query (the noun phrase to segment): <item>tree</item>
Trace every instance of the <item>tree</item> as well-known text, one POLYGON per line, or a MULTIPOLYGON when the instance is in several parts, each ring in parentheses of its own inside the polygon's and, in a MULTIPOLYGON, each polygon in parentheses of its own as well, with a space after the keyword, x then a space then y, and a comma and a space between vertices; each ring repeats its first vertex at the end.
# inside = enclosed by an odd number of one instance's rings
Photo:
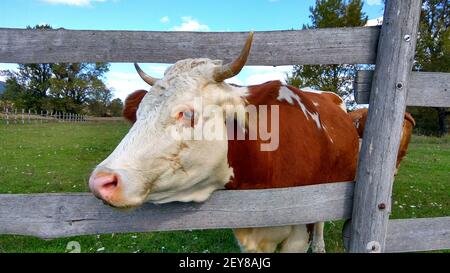
MULTIPOLYGON (((46 105, 46 101, 47 93, 50 87, 49 81, 52 75, 50 64, 19 64, 18 70, 17 72, 5 71, 1 74, 7 75, 7 79, 5 89, 5 94, 2 96, 4 100, 9 100, 15 103, 15 107, 38 110, 39 111, 44 109, 46 105)), ((33 29, 50 29, 50 25, 36 25, 33 29)), ((32 29, 30 26, 26 29, 32 29)))
POLYGON ((112 93, 110 89, 104 88, 98 88, 100 89, 95 89, 90 92, 90 95, 88 99, 88 105, 89 113, 95 116, 99 116, 104 117, 109 116, 108 112, 108 108, 111 102, 112 97, 112 93))
MULTIPOLYGON (((450 3, 446 0, 424 0, 423 2, 419 27, 419 32, 416 51, 414 70, 428 72, 450 72, 450 3)), ((435 132, 441 136, 448 133, 448 129, 446 123, 446 119, 450 113, 447 108, 442 107, 434 108, 428 108, 408 107, 408 110, 415 116, 417 123, 417 127, 426 133, 435 132), (438 121, 436 125, 429 124, 433 119, 438 121)))
POLYGON ((119 98, 115 98, 117 99, 112 100, 110 105, 109 108, 110 115, 114 117, 118 117, 122 116, 123 107, 123 103, 121 99, 119 98))
POLYGON ((0 95, 0 100, 2 100, 2 104, 7 106, 10 107, 26 108, 25 105, 24 101, 25 91, 22 86, 18 84, 15 78, 10 77, 6 80, 4 92, 0 95))
MULTIPOLYGON (((352 80, 354 77, 354 65, 347 65, 295 65, 291 76, 287 78, 287 82, 292 85, 300 87, 308 86, 317 89, 335 92, 345 99, 348 107, 354 106, 354 102, 350 97, 352 86, 352 80)), ((362 26, 366 24, 368 18, 362 10, 363 4, 362 0, 352 0, 348 1, 338 0, 316 0, 316 5, 310 8, 311 15, 309 16, 312 23, 311 25, 303 25, 303 29, 337 27, 351 27, 362 26)))
MULTIPOLYGON (((7 77, 5 92, 2 96, 2 99, 11 101, 16 107, 30 109, 39 111, 44 110, 49 110, 73 113, 81 113, 83 109, 92 99, 99 90, 107 90, 104 80, 104 76, 109 70, 109 64, 105 63, 55 63, 53 64, 19 64, 18 72, 2 71, 7 77)), ((50 25, 37 25, 32 29, 51 29, 50 25)), ((109 100, 105 105, 109 105, 109 100)))
POLYGON ((50 80, 51 87, 50 94, 55 105, 59 108, 55 110, 75 113, 79 113, 85 104, 95 98, 97 93, 108 90, 102 79, 102 78, 109 70, 109 64, 105 63, 60 63, 58 64, 53 64, 52 69, 54 77, 50 80))
POLYGON ((47 101, 47 93, 50 87, 49 81, 51 77, 51 70, 49 64, 19 64, 18 71, 16 72, 7 71, 3 73, 7 78, 5 87, 5 91, 2 97, 4 99, 10 100, 14 103, 16 107, 29 109, 33 109, 39 111, 45 108, 47 101))

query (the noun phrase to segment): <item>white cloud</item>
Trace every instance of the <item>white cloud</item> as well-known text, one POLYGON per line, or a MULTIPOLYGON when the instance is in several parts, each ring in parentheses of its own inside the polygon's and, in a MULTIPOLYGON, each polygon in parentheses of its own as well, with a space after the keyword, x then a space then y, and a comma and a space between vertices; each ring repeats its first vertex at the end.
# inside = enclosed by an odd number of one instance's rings
MULTIPOLYGON (((131 93, 137 90, 141 89, 148 90, 150 89, 149 85, 144 82, 135 71, 131 72, 110 71, 107 76, 106 85, 114 90, 115 97, 122 99, 123 102, 127 96, 131 93)), ((165 64, 151 64, 149 65, 145 64, 140 65, 145 72, 154 77, 158 78, 162 78, 164 73, 166 69, 169 65, 165 64)), ((129 65, 132 66, 132 64, 129 65)))
POLYGON ((369 19, 365 25, 366 26, 377 26, 382 25, 383 21, 383 16, 373 19, 369 19))
POLYGON ((185 17, 181 17, 182 22, 181 25, 172 27, 172 30, 177 31, 209 31, 210 29, 208 25, 202 24, 200 23, 195 19, 190 16, 183 16, 185 17))
POLYGON ((291 66, 279 66, 275 67, 267 66, 247 66, 243 68, 240 74, 228 80, 227 82, 245 86, 250 85, 260 84, 269 81, 275 80, 279 80, 284 83, 286 79, 286 73, 291 74, 293 67, 291 66))
POLYGON ((160 21, 162 23, 169 23, 170 22, 170 18, 167 16, 165 16, 161 18, 160 21))
POLYGON ((40 0, 43 2, 51 4, 59 4, 73 6, 83 7, 90 6, 95 2, 105 2, 108 0, 40 0))
POLYGON ((380 5, 382 4, 382 0, 367 0, 367 4, 370 5, 380 5))

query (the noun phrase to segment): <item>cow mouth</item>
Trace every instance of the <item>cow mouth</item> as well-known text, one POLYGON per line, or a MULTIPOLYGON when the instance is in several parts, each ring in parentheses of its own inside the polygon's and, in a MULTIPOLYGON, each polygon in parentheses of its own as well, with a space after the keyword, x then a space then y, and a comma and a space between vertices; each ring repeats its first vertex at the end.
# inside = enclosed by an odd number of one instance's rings
POLYGON ((103 204, 115 210, 120 211, 132 211, 138 208, 143 204, 130 205, 116 205, 108 202, 104 200, 102 200, 103 204))

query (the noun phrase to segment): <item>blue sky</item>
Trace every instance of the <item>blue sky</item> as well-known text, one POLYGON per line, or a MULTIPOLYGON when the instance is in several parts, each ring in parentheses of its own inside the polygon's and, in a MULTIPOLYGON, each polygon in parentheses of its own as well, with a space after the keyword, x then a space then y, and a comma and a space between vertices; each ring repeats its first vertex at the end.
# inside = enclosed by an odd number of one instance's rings
MULTIPOLYGON (((191 0, 187 1, 155 0, 150 1, 138 0, 4 0, 0 2, 0 28, 23 28, 29 25, 48 24, 55 28, 63 27, 67 29, 132 30, 145 30, 164 31, 168 30, 211 31, 232 31, 300 29, 303 24, 309 23, 309 7, 314 4, 315 0, 229 0, 225 1, 215 0, 191 0)), ((107 77, 107 84, 115 90, 116 97, 125 98, 126 94, 140 88, 148 88, 136 75, 132 64, 121 64, 113 63, 107 77)), ((290 71, 291 67, 245 67, 240 75, 230 81, 241 84, 253 84, 273 79, 284 78, 285 73, 290 71)), ((371 20, 383 16, 382 0, 365 0, 364 10, 371 20)), ((168 64, 143 64, 142 67, 150 74, 160 77, 168 64)), ((0 69, 14 69, 16 65, 6 64, 0 64, 0 69)))

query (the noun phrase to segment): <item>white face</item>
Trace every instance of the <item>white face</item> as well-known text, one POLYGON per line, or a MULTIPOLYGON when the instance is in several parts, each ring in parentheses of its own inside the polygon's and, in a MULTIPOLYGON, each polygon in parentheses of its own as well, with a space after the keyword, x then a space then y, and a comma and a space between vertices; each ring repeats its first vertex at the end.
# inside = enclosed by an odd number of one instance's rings
MULTIPOLYGON (((212 80, 211 73, 216 65, 221 65, 221 61, 212 61, 208 59, 189 59, 178 62, 167 70, 163 79, 156 82, 140 103, 137 113, 137 120, 128 133, 108 158, 98 165, 91 176, 91 180, 97 177, 108 179, 112 176, 116 178, 115 190, 102 195, 102 199, 113 206, 122 207, 132 207, 140 205, 145 201, 160 203, 176 201, 205 201, 214 190, 223 188, 233 174, 227 160, 228 144, 226 137, 219 140, 178 140, 173 137, 173 130, 186 128, 191 129, 199 120, 195 119, 197 111, 195 101, 201 99, 204 105, 214 105, 218 107, 233 105, 240 106, 244 104, 242 97, 247 89, 229 86, 225 83, 218 83, 212 80)), ((212 118, 202 117, 203 127, 213 122, 212 118)), ((220 125, 225 128, 225 124, 220 125)))

